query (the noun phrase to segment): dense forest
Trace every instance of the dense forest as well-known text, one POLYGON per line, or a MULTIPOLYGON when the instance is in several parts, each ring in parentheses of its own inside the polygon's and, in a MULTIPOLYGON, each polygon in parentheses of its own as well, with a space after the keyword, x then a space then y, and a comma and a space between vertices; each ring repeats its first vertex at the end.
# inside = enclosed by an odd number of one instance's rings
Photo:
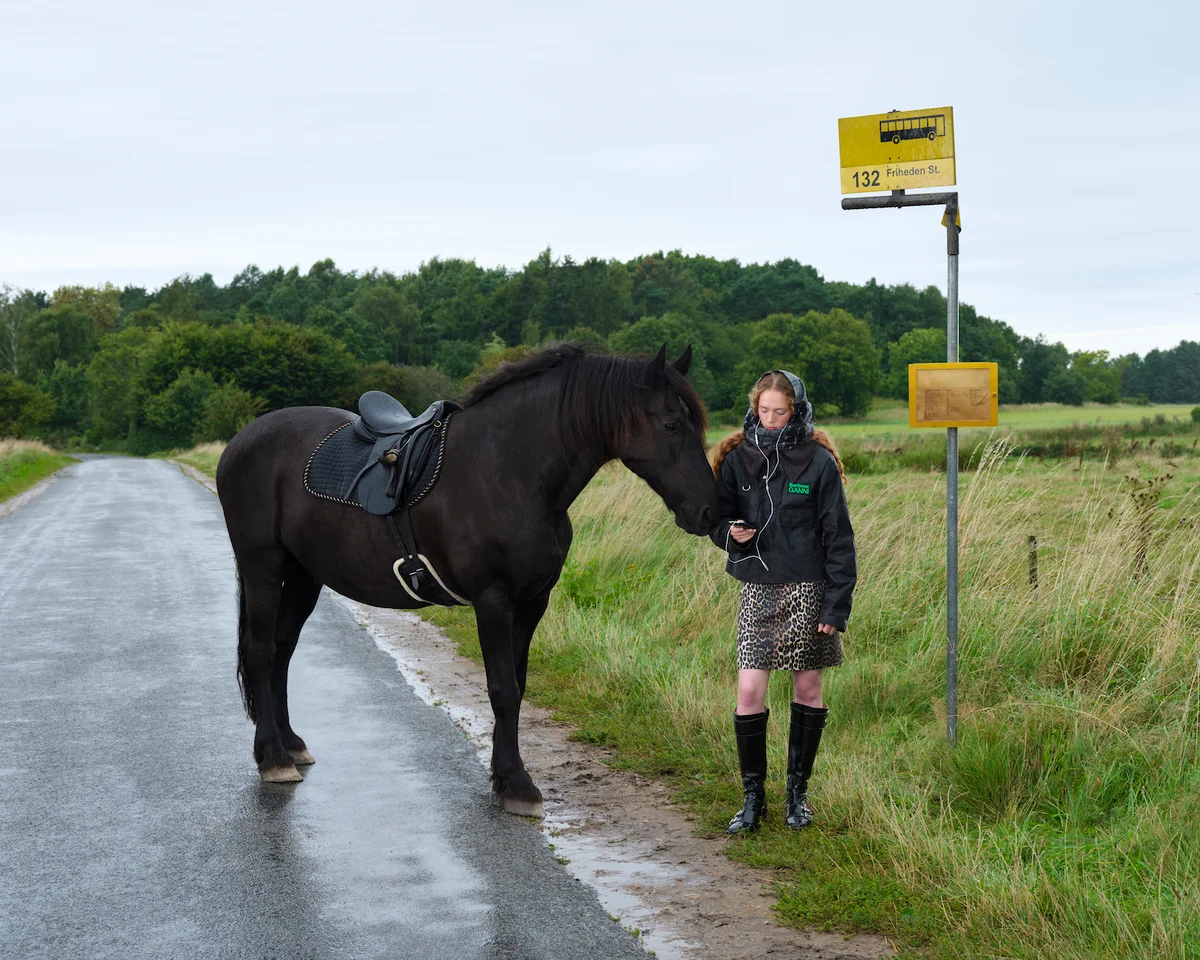
MULTIPOLYGON (((783 365, 804 377, 820 416, 861 416, 875 396, 905 397, 907 363, 944 360, 946 300, 937 289, 828 282, 812 267, 788 259, 760 265, 662 251, 629 261, 556 258, 547 250, 519 270, 480 267, 472 261, 434 259, 409 274, 343 272, 327 259, 306 271, 248 267, 222 287, 210 275, 181 277, 159 289, 66 286, 48 293, 0 286, 0 436, 39 437, 60 445, 85 444, 142 453, 228 437, 260 412, 294 404, 353 405, 361 391, 374 388, 391 391, 415 411, 436 397, 458 395, 464 383, 551 340, 577 341, 615 352, 654 352, 665 341, 674 352, 691 342, 695 353, 691 378, 717 417, 739 420, 752 379, 764 369, 783 365)), ((1110 403, 1133 398, 1157 402, 1200 402, 1200 343, 1184 341, 1171 350, 1112 358, 1104 351, 1069 352, 1062 344, 1017 335, 1009 325, 961 305, 961 358, 999 363, 1001 402, 1110 403)))

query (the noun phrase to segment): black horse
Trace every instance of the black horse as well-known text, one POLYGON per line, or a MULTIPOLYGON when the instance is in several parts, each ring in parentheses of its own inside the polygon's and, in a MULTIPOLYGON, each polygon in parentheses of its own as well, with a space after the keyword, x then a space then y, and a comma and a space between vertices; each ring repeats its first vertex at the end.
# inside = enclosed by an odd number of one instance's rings
MULTIPOLYGON (((717 488, 704 454, 705 408, 685 376, 691 360, 690 346, 674 364, 665 363, 665 346, 654 360, 595 355, 565 344, 504 367, 472 389, 448 424, 441 480, 410 512, 415 538, 449 590, 473 604, 495 721, 491 781, 507 812, 541 816, 541 794, 528 775, 518 751, 518 721, 532 636, 558 579, 572 539, 568 508, 603 464, 617 458, 655 489, 688 533, 705 535, 716 522, 717 488)), ((323 584, 345 596, 381 608, 421 607, 402 587, 392 569, 399 550, 388 522, 358 507, 320 499, 304 489, 305 464, 320 440, 354 417, 345 411, 326 407, 297 407, 271 412, 248 425, 227 445, 217 468, 217 486, 237 564, 239 591, 238 675, 248 715, 255 724, 254 755, 263 780, 283 782, 302 780, 296 766, 314 762, 303 741, 291 728, 287 703, 288 664, 323 584)))

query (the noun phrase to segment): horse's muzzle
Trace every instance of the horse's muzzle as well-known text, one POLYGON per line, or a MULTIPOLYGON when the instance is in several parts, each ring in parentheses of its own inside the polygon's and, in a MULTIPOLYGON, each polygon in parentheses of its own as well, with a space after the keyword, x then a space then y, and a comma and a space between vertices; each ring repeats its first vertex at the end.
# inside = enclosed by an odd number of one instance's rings
POLYGON ((706 504, 698 509, 692 510, 682 509, 676 512, 676 522, 679 527, 692 535, 705 536, 709 534, 715 525, 716 518, 714 509, 706 504))

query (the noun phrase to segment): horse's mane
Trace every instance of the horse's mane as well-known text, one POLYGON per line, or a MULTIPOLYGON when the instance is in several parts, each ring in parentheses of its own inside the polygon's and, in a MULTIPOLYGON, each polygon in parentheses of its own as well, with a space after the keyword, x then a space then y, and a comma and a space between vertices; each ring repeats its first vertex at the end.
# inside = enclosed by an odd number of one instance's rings
MULTIPOLYGON (((559 368, 565 371, 566 382, 563 409, 572 431, 586 438, 594 435, 608 450, 630 438, 647 419, 641 391, 648 359, 590 353, 575 344, 558 344, 520 361, 503 364, 498 370, 475 385, 460 401, 463 407, 470 407, 512 386, 559 368)), ((704 404, 689 381, 668 363, 665 368, 666 381, 684 403, 703 441, 707 428, 707 414, 704 404)))

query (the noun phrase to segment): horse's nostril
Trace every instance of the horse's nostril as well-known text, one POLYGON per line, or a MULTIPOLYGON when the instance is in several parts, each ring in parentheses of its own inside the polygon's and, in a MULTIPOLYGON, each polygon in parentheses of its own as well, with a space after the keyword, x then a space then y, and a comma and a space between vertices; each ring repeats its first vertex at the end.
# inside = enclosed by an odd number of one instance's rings
POLYGON ((712 508, 706 505, 701 510, 699 517, 699 524, 706 532, 712 529, 714 525, 714 516, 712 508))

